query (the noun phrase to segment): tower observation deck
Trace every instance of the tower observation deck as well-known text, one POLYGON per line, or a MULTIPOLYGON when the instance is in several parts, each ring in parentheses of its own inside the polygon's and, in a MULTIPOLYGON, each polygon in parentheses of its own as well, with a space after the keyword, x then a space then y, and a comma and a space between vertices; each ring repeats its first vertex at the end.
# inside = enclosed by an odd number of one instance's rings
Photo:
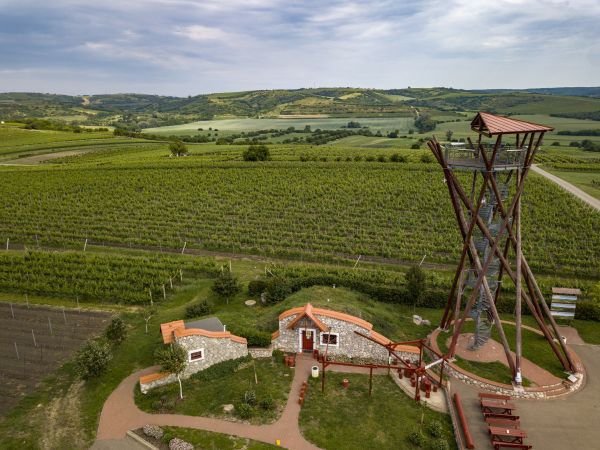
POLYGON ((475 143, 469 136, 466 143, 440 143, 434 138, 427 144, 442 168, 463 241, 462 251, 440 327, 447 330, 452 329, 453 334, 447 357, 454 356, 459 335, 468 317, 475 321, 475 334, 469 348, 476 349, 483 347, 489 339, 493 326, 497 329, 514 381, 518 384, 522 383, 521 368, 522 347, 521 342, 521 314, 524 301, 552 349, 566 370, 574 370, 572 361, 541 291, 522 252, 521 239, 521 197, 526 177, 545 133, 554 130, 549 127, 483 112, 479 112, 471 122, 471 130, 478 134, 475 143), (515 320, 516 324, 515 353, 513 358, 496 306, 505 277, 515 285, 515 320), (465 177, 456 174, 465 171, 470 173, 468 185, 463 186, 465 177))

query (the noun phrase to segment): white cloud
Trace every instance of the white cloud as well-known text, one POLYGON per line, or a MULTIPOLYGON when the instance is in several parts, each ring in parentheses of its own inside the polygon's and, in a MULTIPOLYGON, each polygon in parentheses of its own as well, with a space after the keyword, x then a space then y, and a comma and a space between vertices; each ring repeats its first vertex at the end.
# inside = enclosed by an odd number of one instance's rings
POLYGON ((209 27, 201 25, 192 25, 190 26, 177 28, 174 32, 175 35, 183 36, 189 39, 197 41, 216 40, 227 40, 232 37, 230 34, 218 28, 213 27, 209 27))

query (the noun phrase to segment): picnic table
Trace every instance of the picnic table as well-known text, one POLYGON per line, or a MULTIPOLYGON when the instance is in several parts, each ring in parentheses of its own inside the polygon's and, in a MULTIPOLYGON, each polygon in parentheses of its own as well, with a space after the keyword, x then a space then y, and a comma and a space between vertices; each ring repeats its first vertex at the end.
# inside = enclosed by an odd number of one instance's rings
POLYGON ((511 443, 519 444, 523 444, 523 438, 527 437, 527 433, 520 429, 501 427, 489 426, 489 433, 492 437, 492 441, 501 441, 511 443))
POLYGON ((507 400, 503 400, 483 399, 483 397, 480 401, 481 409, 484 414, 489 413, 498 413, 502 414, 511 415, 513 410, 517 409, 516 408, 515 404, 507 400))
POLYGON ((488 426, 500 427, 520 429, 520 419, 513 419, 494 417, 485 417, 485 420, 488 426))

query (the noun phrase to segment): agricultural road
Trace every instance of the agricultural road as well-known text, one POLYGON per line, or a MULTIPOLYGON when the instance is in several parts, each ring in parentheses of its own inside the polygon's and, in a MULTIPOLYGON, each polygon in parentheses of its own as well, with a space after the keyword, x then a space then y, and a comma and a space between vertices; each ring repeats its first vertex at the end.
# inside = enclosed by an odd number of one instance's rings
POLYGON ((536 165, 532 165, 532 170, 537 173, 543 176, 552 181, 568 192, 574 195, 600 212, 600 201, 572 184, 544 170, 540 168, 536 165))

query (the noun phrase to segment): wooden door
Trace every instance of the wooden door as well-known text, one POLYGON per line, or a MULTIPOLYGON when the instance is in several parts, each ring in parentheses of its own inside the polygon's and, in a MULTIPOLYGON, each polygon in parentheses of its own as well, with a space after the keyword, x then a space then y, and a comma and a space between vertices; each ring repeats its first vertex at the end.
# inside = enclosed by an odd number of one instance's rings
POLYGON ((312 352, 313 348, 314 336, 314 332, 310 330, 302 330, 302 351, 307 351, 312 352))

